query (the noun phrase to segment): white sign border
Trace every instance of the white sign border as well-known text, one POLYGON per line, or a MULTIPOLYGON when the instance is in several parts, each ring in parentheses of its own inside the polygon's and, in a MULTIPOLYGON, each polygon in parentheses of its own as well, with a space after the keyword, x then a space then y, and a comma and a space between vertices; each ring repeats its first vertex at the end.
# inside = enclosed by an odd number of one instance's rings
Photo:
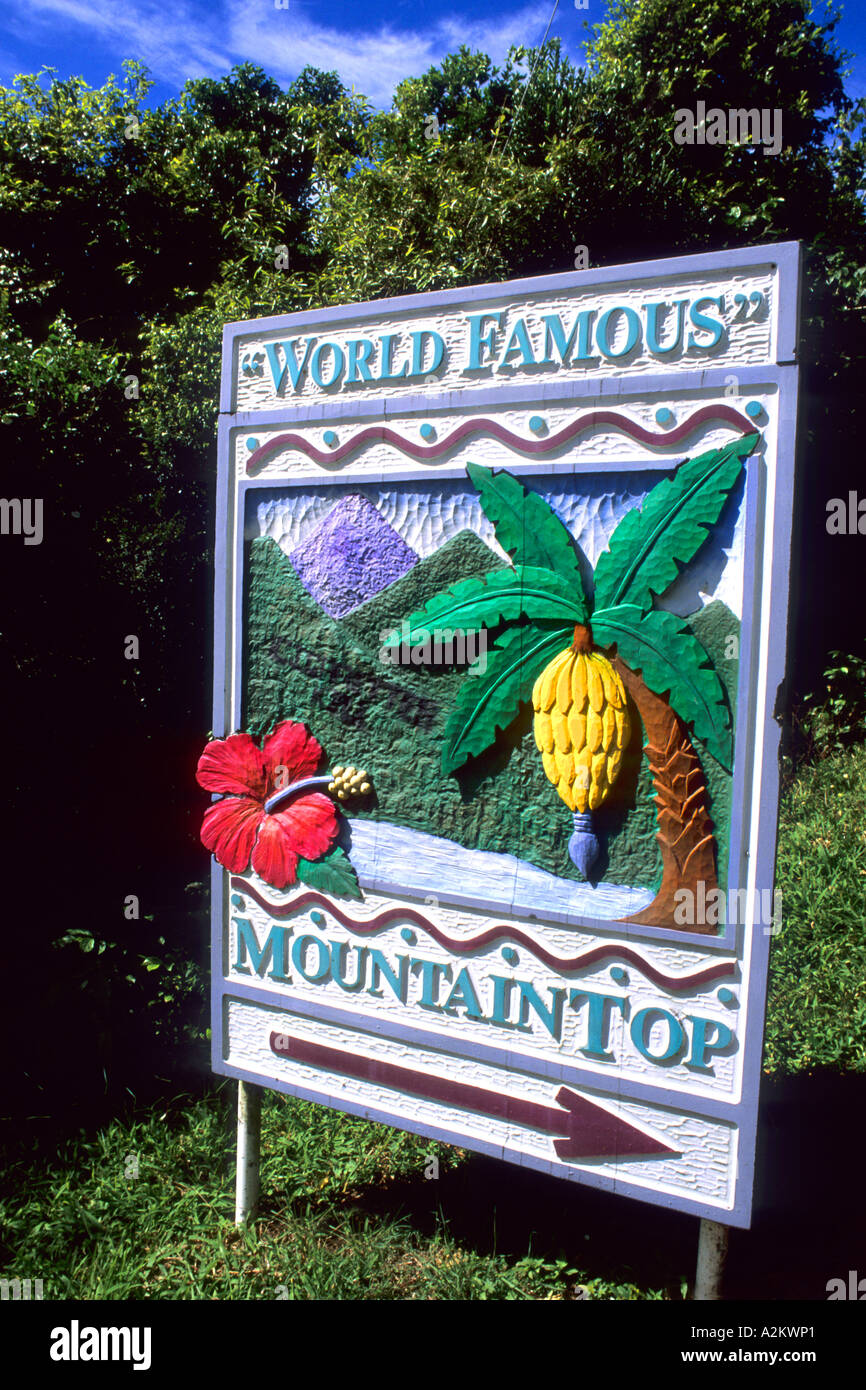
MULTIPOLYGON (((473 305, 540 292, 578 291, 638 281, 770 266, 778 271, 774 363, 736 369, 742 385, 770 383, 778 388, 780 405, 774 498, 755 510, 755 522, 765 526, 763 564, 755 566, 754 581, 760 592, 760 625, 751 625, 745 612, 740 649, 741 698, 738 705, 737 748, 750 748, 751 785, 733 789, 744 810, 752 805, 743 857, 748 861, 748 891, 773 882, 778 814, 780 728, 773 717, 775 697, 785 678, 790 552, 793 519, 798 372, 795 362, 800 270, 800 244, 786 244, 666 259, 306 312, 225 326, 218 455, 215 581, 213 734, 221 738, 234 730, 239 684, 240 642, 231 651, 229 618, 237 601, 242 536, 238 536, 231 492, 232 431, 286 425, 299 418, 396 414, 447 406, 449 392, 435 399, 411 394, 387 401, 332 401, 271 412, 233 412, 237 379, 236 340, 245 333, 298 329, 412 311, 420 313, 451 304, 473 305), (748 667, 754 667, 752 698, 742 699, 748 667)), ((680 1111, 726 1117, 737 1126, 740 1158, 735 1202, 727 1209, 683 1195, 641 1189, 638 1185, 519 1153, 511 1161, 588 1185, 742 1227, 750 1225, 769 941, 769 932, 754 928, 748 962, 748 1028, 739 1042, 744 1051, 742 1097, 736 1105, 673 1095, 669 1103, 680 1111)), ((212 862, 212 1062, 214 1071, 463 1147, 508 1158, 500 1144, 489 1145, 443 1127, 414 1124, 410 1118, 230 1065, 224 1058, 224 1015, 229 997, 278 1007, 274 995, 227 978, 224 956, 229 889, 227 872, 212 862)), ((544 399, 640 395, 713 384, 714 370, 723 378, 724 368, 691 372, 638 374, 632 379, 587 378, 543 388, 544 399)), ((538 388, 512 381, 498 388, 468 388, 460 393, 461 403, 538 402, 538 388)), ((693 935, 582 918, 584 925, 603 933, 695 943, 693 935)), ((730 931, 727 939, 700 937, 701 950, 732 951, 730 931)), ((619 1087, 596 1087, 600 1098, 618 1096, 619 1087)), ((407 1042, 424 1031, 401 1028, 407 1042)), ((664 1106, 665 1095, 657 1089, 653 1101, 664 1106)), ((308 1009, 324 1020, 330 1011, 308 1009)), ((531 465, 534 474, 546 471, 541 463, 531 465)))

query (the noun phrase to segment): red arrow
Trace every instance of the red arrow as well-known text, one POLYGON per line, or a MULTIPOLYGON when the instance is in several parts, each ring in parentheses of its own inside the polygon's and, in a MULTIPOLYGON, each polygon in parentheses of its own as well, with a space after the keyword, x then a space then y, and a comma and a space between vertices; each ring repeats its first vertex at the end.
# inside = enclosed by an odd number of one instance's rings
POLYGON ((493 1116, 551 1135, 564 1136, 554 1140, 554 1147, 559 1158, 656 1157, 681 1152, 644 1134, 633 1126, 582 1096, 562 1087, 556 1094, 557 1108, 454 1081, 447 1078, 368 1058, 273 1031, 270 1036, 270 1047, 277 1055, 388 1087, 413 1095, 493 1116))

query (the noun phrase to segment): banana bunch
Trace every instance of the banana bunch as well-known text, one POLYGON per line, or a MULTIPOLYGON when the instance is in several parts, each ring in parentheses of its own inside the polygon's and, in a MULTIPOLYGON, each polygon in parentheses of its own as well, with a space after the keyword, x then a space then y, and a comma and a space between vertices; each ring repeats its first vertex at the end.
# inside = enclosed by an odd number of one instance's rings
POLYGON ((555 656, 535 682, 532 695, 535 739, 541 754, 546 775, 571 810, 580 813, 597 810, 606 799, 616 779, 631 732, 624 685, 609 661, 596 650, 575 650, 574 645, 555 656))

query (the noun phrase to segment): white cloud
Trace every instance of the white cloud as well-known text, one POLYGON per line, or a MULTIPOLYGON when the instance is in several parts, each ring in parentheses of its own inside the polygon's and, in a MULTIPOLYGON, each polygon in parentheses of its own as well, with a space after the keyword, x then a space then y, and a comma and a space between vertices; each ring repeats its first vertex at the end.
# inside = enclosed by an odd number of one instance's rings
POLYGON ((429 34, 397 33, 386 28, 360 33, 321 26, 304 19, 295 19, 291 12, 269 9, 266 1, 254 5, 240 6, 230 24, 230 44, 234 54, 257 63, 284 83, 294 76, 307 64, 327 71, 336 70, 344 84, 368 96, 376 106, 388 105, 396 84, 406 76, 424 71, 432 62, 429 34))
POLYGON ((259 0, 258 4, 240 3, 230 27, 232 49, 282 77, 294 76, 305 64, 338 72, 344 83, 367 95, 376 106, 388 106, 397 83, 408 76, 418 76, 463 44, 501 62, 512 44, 536 44, 541 40, 549 15, 548 3, 530 5, 490 21, 468 22, 454 16, 445 16, 417 31, 398 30, 386 25, 362 32, 318 25, 303 18, 290 18, 292 11, 276 11, 269 0, 259 0))
POLYGON ((510 13, 476 21, 448 13, 416 30, 403 30, 388 24, 362 29, 319 24, 303 10, 315 8, 301 0, 289 0, 290 9, 277 9, 272 0, 230 0, 216 14, 213 6, 175 0, 168 6, 161 0, 25 0, 26 7, 7 9, 7 24, 22 39, 33 39, 34 31, 57 41, 64 30, 87 31, 98 45, 118 50, 117 67, 125 56, 143 61, 159 81, 180 85, 191 77, 223 77, 236 62, 252 61, 285 85, 306 65, 337 71, 344 83, 369 97, 376 106, 389 106, 396 84, 405 77, 419 75, 463 44, 501 62, 512 44, 538 45, 550 15, 548 0, 523 6, 510 13))
POLYGON ((201 9, 183 0, 173 0, 170 11, 158 0, 27 0, 27 14, 19 16, 18 32, 22 38, 32 38, 34 28, 41 28, 45 36, 54 37, 55 43, 64 29, 88 31, 94 41, 107 48, 117 50, 117 69, 124 58, 136 58, 148 66, 157 79, 179 85, 193 76, 222 76, 237 60, 226 45, 214 41, 216 26, 205 22, 201 9))

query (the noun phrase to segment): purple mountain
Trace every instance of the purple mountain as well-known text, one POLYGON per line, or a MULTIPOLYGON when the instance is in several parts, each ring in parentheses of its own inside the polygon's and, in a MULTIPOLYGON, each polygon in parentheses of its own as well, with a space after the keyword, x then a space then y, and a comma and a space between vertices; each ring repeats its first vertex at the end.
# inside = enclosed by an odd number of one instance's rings
POLYGON ((373 504, 360 494, 354 493, 344 497, 333 506, 315 531, 293 550, 288 558, 307 590, 329 616, 339 619, 407 573, 420 558, 384 518, 373 504))

